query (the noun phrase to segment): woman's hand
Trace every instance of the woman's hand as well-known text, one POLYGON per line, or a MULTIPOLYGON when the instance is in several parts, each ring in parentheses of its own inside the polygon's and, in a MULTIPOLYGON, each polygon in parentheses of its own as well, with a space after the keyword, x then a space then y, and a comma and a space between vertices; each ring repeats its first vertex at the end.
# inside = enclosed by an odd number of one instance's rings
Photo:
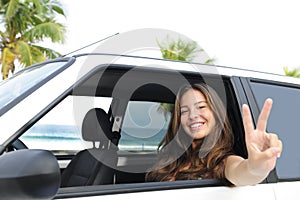
POLYGON ((261 112, 259 116, 256 129, 255 129, 253 125, 251 113, 249 108, 247 105, 243 105, 243 121, 245 132, 246 139, 246 143, 248 154, 247 164, 251 174, 261 176, 267 176, 271 170, 275 167, 277 158, 279 157, 282 151, 282 142, 278 138, 276 134, 266 132, 267 122, 272 106, 272 99, 267 99, 265 102, 261 112))

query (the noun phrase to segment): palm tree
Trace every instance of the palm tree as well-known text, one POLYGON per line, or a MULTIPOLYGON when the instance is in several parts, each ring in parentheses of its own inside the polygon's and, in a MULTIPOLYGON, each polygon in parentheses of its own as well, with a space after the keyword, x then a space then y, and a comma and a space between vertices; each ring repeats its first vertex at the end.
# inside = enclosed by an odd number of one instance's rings
POLYGON ((284 72, 286 76, 290 76, 298 78, 300 78, 300 69, 298 68, 296 68, 290 71, 286 65, 283 69, 284 69, 284 72))
POLYGON ((54 50, 37 45, 40 42, 47 38, 51 39, 52 42, 57 42, 64 43, 65 26, 60 23, 56 22, 55 17, 58 15, 65 16, 63 9, 57 0, 0 0, 0 18, 1 22, 0 33, 0 49, 1 55, 0 60, 2 67, 2 78, 5 79, 9 76, 9 72, 13 73, 15 69, 15 61, 18 61, 21 67, 26 67, 38 62, 40 62, 50 58, 51 59, 61 55, 54 50))
MULTIPOLYGON (((192 62, 197 55, 197 53, 203 52, 204 50, 198 46, 198 44, 194 41, 183 41, 180 37, 177 41, 173 40, 170 41, 168 37, 167 36, 166 41, 166 42, 162 44, 162 43, 157 40, 157 43, 160 49, 163 58, 165 59, 176 60, 192 62)), ((158 110, 166 115, 169 113, 173 112, 174 106, 173 104, 163 103, 161 103, 159 108, 158 110)), ((203 63, 208 64, 213 63, 215 59, 208 59, 203 63)))
MULTIPOLYGON (((160 49, 163 58, 165 59, 176 60, 192 62, 197 55, 197 53, 203 52, 204 50, 198 46, 198 44, 194 41, 185 41, 179 38, 177 41, 173 40, 171 40, 171 41, 167 38, 165 43, 162 43, 157 40, 157 43, 160 49)), ((207 64, 211 63, 215 60, 213 59, 208 59, 203 63, 207 64)))

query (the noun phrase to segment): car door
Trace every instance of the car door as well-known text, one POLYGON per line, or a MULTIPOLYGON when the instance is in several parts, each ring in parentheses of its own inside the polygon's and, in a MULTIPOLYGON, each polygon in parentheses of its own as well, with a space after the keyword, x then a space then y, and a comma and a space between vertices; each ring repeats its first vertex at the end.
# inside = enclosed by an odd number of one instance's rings
POLYGON ((300 90, 299 79, 286 78, 286 83, 284 80, 278 81, 271 81, 260 79, 250 78, 241 80, 243 86, 249 100, 252 110, 258 110, 252 113, 257 116, 253 118, 257 118, 258 111, 262 108, 263 103, 266 98, 273 98, 273 105, 270 117, 269 116, 267 131, 277 133, 283 144, 283 151, 280 158, 277 161, 275 170, 268 176, 267 181, 270 182, 273 188, 277 199, 297 199, 300 195, 300 154, 298 153, 300 149, 299 145, 300 137, 299 127, 300 99, 300 90))

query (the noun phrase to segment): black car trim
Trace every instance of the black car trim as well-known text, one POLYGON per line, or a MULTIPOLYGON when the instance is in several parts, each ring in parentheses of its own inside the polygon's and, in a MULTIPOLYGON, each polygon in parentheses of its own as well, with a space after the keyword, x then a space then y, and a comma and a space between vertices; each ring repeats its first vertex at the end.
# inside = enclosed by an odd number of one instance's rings
POLYGON ((105 195, 118 194, 122 194, 139 192, 160 191, 164 190, 181 189, 197 188, 206 187, 211 187, 224 186, 225 184, 221 180, 215 179, 207 179, 203 180, 187 180, 183 181, 163 182, 156 182, 138 183, 122 184, 108 185, 86 186, 78 187, 60 188, 55 198, 54 199, 81 197, 105 195))
POLYGON ((259 107, 255 98, 253 92, 251 88, 250 83, 248 78, 240 78, 247 98, 250 109, 252 114, 252 118, 254 126, 256 126, 258 117, 260 112, 259 107))
POLYGON ((278 179, 278 182, 293 182, 300 181, 300 178, 298 177, 296 178, 282 178, 278 179))
POLYGON ((272 85, 279 86, 290 87, 299 89, 300 87, 300 85, 299 84, 289 83, 279 81, 271 80, 267 80, 256 78, 250 78, 248 79, 249 81, 250 86, 252 82, 256 83, 260 83, 272 85))
POLYGON ((236 116, 235 117, 239 119, 239 122, 241 122, 241 124, 235 123, 232 124, 232 126, 236 126, 237 134, 235 134, 235 145, 239 147, 238 149, 239 151, 234 153, 240 153, 238 154, 244 158, 247 158, 247 150, 245 140, 244 129, 242 124, 242 110, 241 108, 244 103, 247 103, 247 99, 242 85, 240 79, 240 77, 233 76, 230 80, 231 80, 231 84, 233 88, 233 91, 232 96, 235 97, 236 101, 237 103, 238 101, 238 110, 235 110, 234 112, 236 116))

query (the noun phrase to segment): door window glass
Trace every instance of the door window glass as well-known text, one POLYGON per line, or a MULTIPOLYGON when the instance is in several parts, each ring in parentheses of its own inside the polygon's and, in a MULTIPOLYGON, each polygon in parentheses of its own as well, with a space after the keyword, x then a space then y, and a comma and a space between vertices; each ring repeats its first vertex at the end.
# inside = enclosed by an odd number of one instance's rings
POLYGON ((257 101, 261 109, 266 98, 273 98, 273 105, 271 113, 268 122, 267 132, 273 132, 278 134, 283 143, 283 151, 281 156, 278 160, 276 167, 277 171, 277 174, 280 179, 300 178, 300 154, 298 153, 300 150, 300 132, 299 128, 300 120, 300 89, 298 88, 269 84, 253 82, 252 81, 251 85, 257 101))

